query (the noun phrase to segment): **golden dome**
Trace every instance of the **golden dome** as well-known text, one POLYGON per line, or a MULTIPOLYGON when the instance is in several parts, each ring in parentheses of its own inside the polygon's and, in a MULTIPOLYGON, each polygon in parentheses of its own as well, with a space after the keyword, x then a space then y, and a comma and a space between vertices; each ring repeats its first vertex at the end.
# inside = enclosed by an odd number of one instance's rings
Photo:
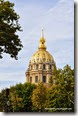
POLYGON ((43 50, 39 50, 34 54, 33 55, 30 61, 32 63, 45 62, 54 62, 54 60, 52 56, 48 51, 43 50))
POLYGON ((47 62, 45 63, 50 62, 52 62, 50 63, 54 62, 53 56, 47 51, 46 50, 45 40, 43 30, 42 31, 42 37, 40 39, 39 48, 38 46, 38 50, 34 55, 33 53, 31 60, 30 58, 30 62, 31 64, 36 63, 47 62))

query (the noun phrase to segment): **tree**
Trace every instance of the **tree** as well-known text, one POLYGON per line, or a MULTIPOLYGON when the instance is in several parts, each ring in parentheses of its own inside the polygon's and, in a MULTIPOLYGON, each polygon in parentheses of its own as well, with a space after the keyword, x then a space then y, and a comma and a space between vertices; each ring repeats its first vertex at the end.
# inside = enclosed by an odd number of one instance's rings
POLYGON ((73 71, 69 65, 66 65, 64 68, 63 72, 62 72, 64 80, 64 89, 67 95, 67 107, 71 107, 73 112, 74 110, 74 69, 73 71))
POLYGON ((33 92, 32 99, 33 107, 35 108, 32 108, 36 111, 42 112, 45 111, 46 101, 47 98, 46 97, 47 91, 45 86, 41 83, 39 83, 37 87, 33 92))
POLYGON ((48 89, 47 98, 47 107, 50 112, 58 111, 57 110, 56 108, 60 108, 64 107, 64 103, 65 99, 63 94, 59 85, 53 85, 52 87, 48 89), (49 108, 50 108, 50 109, 49 110, 49 108), (51 108, 52 108, 52 109, 51 110, 51 108))
POLYGON ((10 105, 9 102, 9 94, 7 97, 7 94, 6 89, 3 89, 0 93, 0 112, 5 112, 9 111, 7 112, 12 111, 11 103, 10 105), (8 111, 7 109, 8 107, 8 111), (8 105, 7 106, 7 104, 8 104, 8 105))
POLYGON ((48 102, 47 107, 50 108, 54 108, 50 111, 52 112, 61 111, 65 112, 64 111, 68 112, 66 111, 74 111, 74 70, 72 70, 70 66, 66 65, 62 71, 62 69, 58 69, 56 75, 56 84, 54 85, 49 89, 48 88, 47 100, 47 104, 48 102), (59 109, 61 110, 57 110, 58 107, 59 109), (64 108, 68 108, 66 109, 65 110, 64 108), (63 108, 63 109, 60 109, 61 108, 63 108))
MULTIPOLYGON (((19 110, 22 111, 23 106, 22 102, 22 98, 20 97, 19 96, 17 92, 16 87, 17 86, 19 86, 17 85, 15 86, 12 86, 10 89, 10 103, 12 106, 12 112, 17 112, 15 111, 19 112, 19 110)), ((22 84, 18 84, 21 85, 21 89, 22 88, 22 84)))
POLYGON ((32 110, 32 103, 31 98, 33 90, 36 88, 36 85, 29 83, 20 84, 22 83, 18 84, 15 86, 10 88, 10 100, 12 105, 13 111, 14 112, 31 112, 32 110))
POLYGON ((20 40, 19 36, 15 33, 17 33, 17 31, 21 31, 21 27, 18 22, 19 18, 20 18, 18 14, 14 11, 14 3, 10 3, 9 1, 0 0, 0 58, 3 58, 3 53, 11 54, 10 55, 11 57, 17 59, 18 59, 17 57, 18 53, 22 48, 23 47, 20 40))
POLYGON ((0 92, 0 112, 2 112, 6 110, 6 106, 5 108, 6 104, 6 92, 7 91, 3 90, 0 92))
POLYGON ((25 83, 24 85, 23 96, 23 102, 24 106, 23 110, 26 112, 32 112, 32 98, 31 100, 33 92, 36 88, 36 85, 34 84, 29 83, 25 83))

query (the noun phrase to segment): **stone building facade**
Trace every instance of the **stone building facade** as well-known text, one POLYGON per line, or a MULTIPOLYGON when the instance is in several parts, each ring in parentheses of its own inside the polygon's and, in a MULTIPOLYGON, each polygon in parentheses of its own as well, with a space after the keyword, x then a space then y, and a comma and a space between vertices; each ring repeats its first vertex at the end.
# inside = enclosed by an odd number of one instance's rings
POLYGON ((30 82, 33 83, 38 84, 38 82, 42 82, 46 84, 48 84, 51 77, 54 81, 55 74, 55 70, 56 66, 52 55, 47 51, 46 50, 45 40, 43 30, 42 31, 42 37, 40 39, 39 48, 38 46, 38 51, 35 51, 37 52, 33 54, 30 60, 28 68, 25 74, 26 74, 26 82, 30 82))

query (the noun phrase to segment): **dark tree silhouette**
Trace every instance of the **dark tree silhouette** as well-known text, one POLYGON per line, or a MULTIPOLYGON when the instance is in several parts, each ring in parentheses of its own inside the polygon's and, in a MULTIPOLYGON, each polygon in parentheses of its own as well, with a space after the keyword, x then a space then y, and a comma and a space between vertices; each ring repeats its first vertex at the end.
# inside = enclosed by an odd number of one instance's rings
POLYGON ((17 59, 18 59, 17 54, 18 56, 18 52, 22 49, 23 46, 22 45, 19 37, 16 33, 17 31, 21 31, 21 27, 18 22, 19 18, 20 18, 18 14, 15 12, 14 7, 14 3, 10 3, 9 1, 0 0, 0 58, 3 58, 3 53, 11 54, 10 55, 11 57, 17 59))

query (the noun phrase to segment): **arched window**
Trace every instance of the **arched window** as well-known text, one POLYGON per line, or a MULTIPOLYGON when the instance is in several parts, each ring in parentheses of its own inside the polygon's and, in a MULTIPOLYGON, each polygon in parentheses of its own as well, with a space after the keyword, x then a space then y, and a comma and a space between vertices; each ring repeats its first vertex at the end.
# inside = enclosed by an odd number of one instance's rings
POLYGON ((44 63, 43 65, 43 69, 46 69, 46 65, 44 63))
POLYGON ((43 76, 43 82, 46 83, 46 76, 43 76))
POLYGON ((38 70, 38 64, 36 64, 36 70, 38 70))
POLYGON ((50 65, 50 70, 52 67, 52 65, 50 65))
POLYGON ((38 83, 38 76, 35 77, 35 82, 38 83))
POLYGON ((32 82, 32 77, 30 77, 30 82, 32 82))

